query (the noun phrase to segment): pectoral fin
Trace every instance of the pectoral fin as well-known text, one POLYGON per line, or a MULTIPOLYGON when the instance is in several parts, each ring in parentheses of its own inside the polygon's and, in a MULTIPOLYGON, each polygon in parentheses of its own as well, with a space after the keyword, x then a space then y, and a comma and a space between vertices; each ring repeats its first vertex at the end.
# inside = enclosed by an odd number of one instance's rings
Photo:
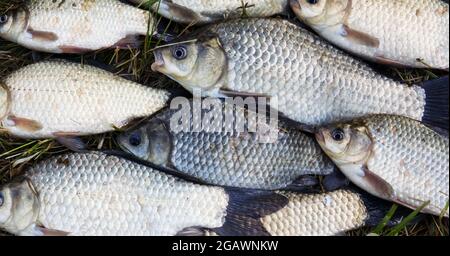
POLYGON ((71 233, 67 232, 58 230, 44 228, 44 227, 37 226, 36 229, 44 236, 67 236, 71 233))
POLYGON ((25 118, 22 118, 14 116, 10 116, 9 115, 8 120, 12 122, 11 125, 16 127, 19 129, 29 132, 36 132, 43 129, 41 128, 43 128, 41 124, 37 121, 25 118))
POLYGON ((55 136, 57 141, 62 145, 68 148, 73 151, 77 152, 81 152, 86 151, 87 147, 83 141, 78 137, 75 137, 79 134, 75 133, 54 133, 53 135, 55 136))
POLYGON ((253 97, 257 98, 260 97, 269 98, 271 97, 263 94, 244 92, 240 92, 224 89, 220 89, 219 93, 222 95, 224 95, 226 97, 240 97, 244 98, 249 97, 253 97))
POLYGON ((122 49, 135 48, 139 48, 141 45, 141 43, 138 35, 129 35, 127 36, 116 43, 113 47, 113 48, 116 47, 122 49))
POLYGON ((367 33, 352 29, 346 25, 343 25, 342 31, 341 34, 349 40, 356 44, 362 45, 374 48, 378 48, 380 44, 380 43, 379 39, 372 36, 368 34, 367 33))
POLYGON ((167 18, 181 22, 186 23, 194 23, 198 22, 202 20, 202 18, 199 14, 188 8, 171 2, 166 0, 162 0, 158 5, 158 2, 154 4, 153 9, 159 13, 167 18), (159 4, 159 8, 158 10, 158 6, 159 4))
POLYGON ((364 178, 366 182, 366 183, 370 188, 371 192, 382 198, 389 200, 393 200, 394 192, 394 190, 390 184, 388 183, 383 179, 374 173, 369 170, 367 166, 363 166, 364 178))
POLYGON ((31 28, 28 28, 27 31, 32 37, 35 41, 36 40, 48 42, 53 42, 58 40, 58 36, 55 33, 51 32, 35 30, 31 28))
POLYGON ((61 51, 62 53, 71 54, 81 54, 86 53, 92 51, 91 49, 84 48, 73 46, 67 45, 63 45, 58 47, 61 51))
POLYGON ((379 56, 375 56, 375 61, 380 64, 385 65, 393 66, 398 67, 407 67, 407 65, 398 61, 387 58, 383 56, 377 55, 379 56))

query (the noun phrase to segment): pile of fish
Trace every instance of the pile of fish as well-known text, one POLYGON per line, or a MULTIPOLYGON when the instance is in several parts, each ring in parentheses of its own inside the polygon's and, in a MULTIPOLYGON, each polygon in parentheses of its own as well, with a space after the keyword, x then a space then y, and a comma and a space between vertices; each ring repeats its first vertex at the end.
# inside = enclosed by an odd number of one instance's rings
POLYGON ((195 96, 191 99, 178 97, 170 90, 158 89, 133 82, 97 67, 61 59, 41 61, 21 68, 0 79, 0 129, 11 136, 29 139, 54 139, 74 151, 40 161, 8 183, 0 186, 0 229, 16 235, 49 236, 55 235, 138 236, 209 235, 232 236, 308 236, 339 235, 358 228, 378 225, 394 203, 403 205, 387 225, 396 225, 413 210, 421 208, 424 213, 448 218, 449 186, 449 147, 448 76, 414 85, 399 82, 377 71, 369 61, 385 65, 445 70, 449 69, 449 5, 441 0, 367 1, 337 0, 253 0, 211 1, 189 0, 131 1, 135 6, 115 0, 29 0, 0 16, 0 37, 32 50, 57 54, 79 54, 109 48, 139 48, 143 37, 165 38, 167 42, 154 49, 155 60, 151 68, 175 81, 195 96), (114 151, 89 151, 81 137, 120 130, 116 140, 121 149, 114 151), (181 37, 161 35, 157 23, 158 15, 190 27, 181 37), (291 19, 293 14, 311 30, 291 19), (263 99, 265 103, 254 109, 251 105, 263 99))

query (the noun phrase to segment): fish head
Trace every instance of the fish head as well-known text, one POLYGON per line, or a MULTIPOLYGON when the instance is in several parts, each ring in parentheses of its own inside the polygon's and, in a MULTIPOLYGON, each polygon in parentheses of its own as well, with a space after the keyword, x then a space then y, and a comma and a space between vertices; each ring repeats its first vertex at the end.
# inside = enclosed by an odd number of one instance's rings
POLYGON ((316 138, 319 144, 327 155, 339 166, 351 165, 355 164, 358 165, 364 165, 371 153, 372 145, 372 140, 365 126, 362 125, 356 124, 338 124, 318 129, 316 133, 316 138))
POLYGON ((326 27, 334 25, 341 23, 345 16, 346 10, 348 10, 348 5, 351 4, 351 0, 290 0, 290 2, 292 9, 298 18, 308 24, 316 28, 322 26, 326 27))
POLYGON ((148 161, 157 165, 166 167, 171 152, 172 144, 172 140, 170 132, 166 124, 157 118, 134 129, 119 135, 117 140, 121 148, 125 151, 143 160, 148 161))
POLYGON ((179 83, 191 92, 195 89, 211 90, 219 87, 221 82, 224 77, 224 73, 227 68, 227 64, 226 57, 218 37, 214 36, 203 36, 199 38, 189 41, 180 42, 165 46, 155 50, 155 62, 152 66, 152 70, 162 73, 179 83))
POLYGON ((12 233, 17 234, 36 222, 39 210, 39 202, 37 194, 31 182, 27 179, 22 179, 10 183, 0 188, 0 228, 12 233))
POLYGON ((2 83, 0 83, 0 121, 2 121, 8 114, 10 106, 11 99, 9 91, 7 87, 7 86, 2 83))
POLYGON ((21 8, 10 10, 10 11, 0 16, 0 37, 10 41, 16 42, 21 34, 24 33, 28 25, 29 13, 25 9, 21 8))

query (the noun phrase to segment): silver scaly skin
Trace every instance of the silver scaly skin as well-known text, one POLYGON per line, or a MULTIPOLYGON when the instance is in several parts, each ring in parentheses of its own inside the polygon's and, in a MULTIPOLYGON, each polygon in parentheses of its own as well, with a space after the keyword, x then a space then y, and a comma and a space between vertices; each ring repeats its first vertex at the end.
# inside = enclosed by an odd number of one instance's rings
POLYGON ((327 175, 333 171, 334 166, 324 154, 313 139, 300 131, 289 126, 282 120, 267 119, 259 123, 257 129, 249 129, 250 118, 248 112, 235 105, 224 103, 217 99, 212 99, 203 101, 205 109, 201 109, 202 119, 207 117, 207 113, 219 111, 220 122, 211 122, 209 126, 194 120, 193 102, 185 102, 182 110, 172 109, 167 109, 142 125, 119 136, 118 143, 126 151, 142 159, 164 167, 169 168, 204 181, 209 184, 234 187, 271 190, 282 189, 294 184, 300 178, 304 175, 327 175), (186 131, 176 129, 175 125, 181 116, 188 125, 186 131), (237 120, 240 120, 243 126, 239 126, 237 120), (230 122, 229 117, 234 118, 230 122))
POLYGON ((28 0, 21 6, 3 16, 0 23, 0 36, 30 49, 40 51, 54 53, 81 53, 113 47, 125 47, 137 45, 137 36, 144 35, 154 26, 154 19, 149 12, 120 2, 116 0, 28 0))
POLYGON ((333 125, 322 128, 318 131, 316 136, 323 149, 332 159, 345 175, 357 185, 376 196, 393 201, 414 209, 418 208, 429 202, 422 212, 438 215, 448 216, 448 208, 446 208, 449 198, 449 142, 448 135, 438 133, 418 122, 408 118, 396 116, 376 115, 351 122, 333 125))
POLYGON ((169 92, 147 87, 112 74, 106 71, 91 66, 57 60, 55 61, 46 61, 26 66, 14 72, 3 79, 0 84, 0 125, 2 129, 15 136, 23 138, 52 138, 68 136, 78 136, 104 133, 124 126, 134 119, 148 116, 165 107, 169 98, 169 92))
MULTIPOLYGON (((427 88, 402 84, 379 74, 362 62, 353 58, 330 45, 318 37, 294 24, 278 19, 242 19, 220 23, 200 30, 185 40, 155 50, 155 62, 152 66, 153 70, 161 72, 179 83, 189 90, 202 89, 202 93, 207 96, 218 97, 241 95, 265 96, 277 99, 277 104, 270 105, 291 119, 304 124, 313 125, 326 124, 342 120, 349 120, 369 114, 398 114, 422 121, 428 118, 427 109, 432 107, 428 103, 442 102, 427 96, 427 88)), ((434 109, 448 109, 448 99, 442 101, 444 105, 434 109)), ((444 82, 441 86, 434 86, 430 88, 449 88, 444 82)), ((443 114, 442 118, 448 120, 448 115, 443 114)))
POLYGON ((404 0, 400 1, 384 0, 319 0, 311 3, 306 0, 291 0, 291 6, 298 17, 326 39, 340 47, 365 58, 383 64, 421 68, 449 69, 449 4, 441 0, 404 0))
MULTIPOLYGON (((238 18, 243 16, 254 17, 267 17, 286 12, 288 8, 288 0, 229 0, 225 1, 221 0, 162 0, 154 3, 152 7, 154 11, 167 18, 178 22, 187 24, 194 23, 209 23, 225 19, 238 18)), ((132 0, 132 2, 139 4, 144 4, 149 0, 132 0)))

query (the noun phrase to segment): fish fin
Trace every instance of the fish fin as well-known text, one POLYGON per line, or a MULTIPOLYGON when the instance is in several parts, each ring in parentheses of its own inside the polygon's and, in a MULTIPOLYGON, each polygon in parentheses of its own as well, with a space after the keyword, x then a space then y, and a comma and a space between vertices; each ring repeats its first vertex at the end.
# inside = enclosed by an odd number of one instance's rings
POLYGON ((422 122, 433 127, 443 128, 441 129, 449 130, 449 77, 447 76, 445 77, 425 82, 422 85, 422 87, 425 91, 425 102, 426 100, 424 115, 422 119, 422 122))
POLYGON ((371 171, 369 169, 367 166, 363 166, 363 170, 365 175, 364 178, 367 184, 371 187, 370 189, 376 193, 376 194, 382 198, 389 200, 393 200, 394 191, 391 185, 388 183, 383 179, 371 171))
POLYGON ((225 96, 226 97, 244 97, 242 98, 250 97, 254 97, 256 98, 261 97, 270 98, 270 97, 263 94, 254 93, 240 92, 233 91, 231 90, 221 89, 220 88, 219 93, 225 96))
POLYGON ((173 3, 170 1, 165 0, 161 0, 159 4, 159 9, 155 9, 158 8, 158 3, 155 3, 153 7, 155 11, 168 18, 174 20, 176 20, 183 23, 197 23, 203 20, 203 19, 200 14, 186 7, 173 3))
POLYGON ((138 35, 128 35, 124 38, 123 38, 113 45, 112 48, 126 49, 133 48, 135 49, 140 48, 141 44, 142 46, 142 41, 140 40, 138 35))
POLYGON ((318 177, 313 176, 309 175, 305 175, 298 178, 291 184, 284 189, 283 190, 293 191, 302 192, 309 192, 313 190, 313 187, 317 186, 320 182, 318 177))
POLYGON ((93 51, 92 49, 85 48, 74 46, 67 45, 63 45, 58 47, 62 52, 62 53, 71 54, 82 54, 93 51))
POLYGON ((376 55, 375 57, 375 61, 380 64, 385 65, 397 67, 403 68, 409 66, 405 64, 395 60, 390 59, 380 55, 376 55))
POLYGON ((14 126, 22 130, 29 132, 36 132, 43 129, 41 128, 43 128, 41 124, 37 121, 25 118, 22 118, 14 116, 10 116, 7 118, 13 122, 14 122, 14 126))
MULTIPOLYGON (((365 222, 366 226, 373 227, 378 226, 385 217, 391 208, 393 203, 373 196, 366 192, 358 189, 355 189, 366 209, 368 215, 365 222)), ((398 225, 402 221, 404 217, 408 216, 411 212, 413 211, 404 207, 399 207, 394 214, 391 219, 387 222, 386 226, 391 227, 398 225)))
POLYGON ((50 229, 45 228, 41 226, 36 226, 36 229, 44 236, 67 236, 71 233, 67 232, 58 230, 50 229))
POLYGON ((178 232, 175 236, 195 236, 193 237, 200 236, 205 236, 205 232, 206 233, 204 229, 200 227, 188 227, 178 232))
POLYGON ((333 191, 337 190, 341 188, 348 187, 351 183, 349 179, 341 172, 339 170, 335 169, 335 171, 329 175, 325 176, 322 182, 322 184, 323 188, 327 191, 333 191))
POLYGON ((357 44, 363 45, 368 47, 377 48, 379 47, 380 43, 379 39, 376 38, 368 34, 367 33, 352 29, 346 25, 343 25, 343 29, 342 36, 345 37, 349 40, 357 44))
POLYGON ((82 140, 81 138, 77 137, 76 138, 77 134, 75 133, 54 133, 53 135, 55 136, 57 141, 62 145, 73 151, 78 152, 83 152, 87 150, 87 146, 86 145, 82 140))
POLYGON ((58 40, 58 36, 54 33, 53 32, 41 31, 35 30, 31 28, 27 28, 27 33, 31 34, 32 38, 35 40, 51 42, 57 41, 58 40))
POLYGON ((266 191, 229 188, 225 188, 226 193, 229 195, 229 200, 227 208, 227 212, 223 226, 212 230, 221 236, 270 236, 270 233, 266 230, 261 222, 260 218, 278 211, 286 206, 290 201, 284 196, 274 192, 266 191))

